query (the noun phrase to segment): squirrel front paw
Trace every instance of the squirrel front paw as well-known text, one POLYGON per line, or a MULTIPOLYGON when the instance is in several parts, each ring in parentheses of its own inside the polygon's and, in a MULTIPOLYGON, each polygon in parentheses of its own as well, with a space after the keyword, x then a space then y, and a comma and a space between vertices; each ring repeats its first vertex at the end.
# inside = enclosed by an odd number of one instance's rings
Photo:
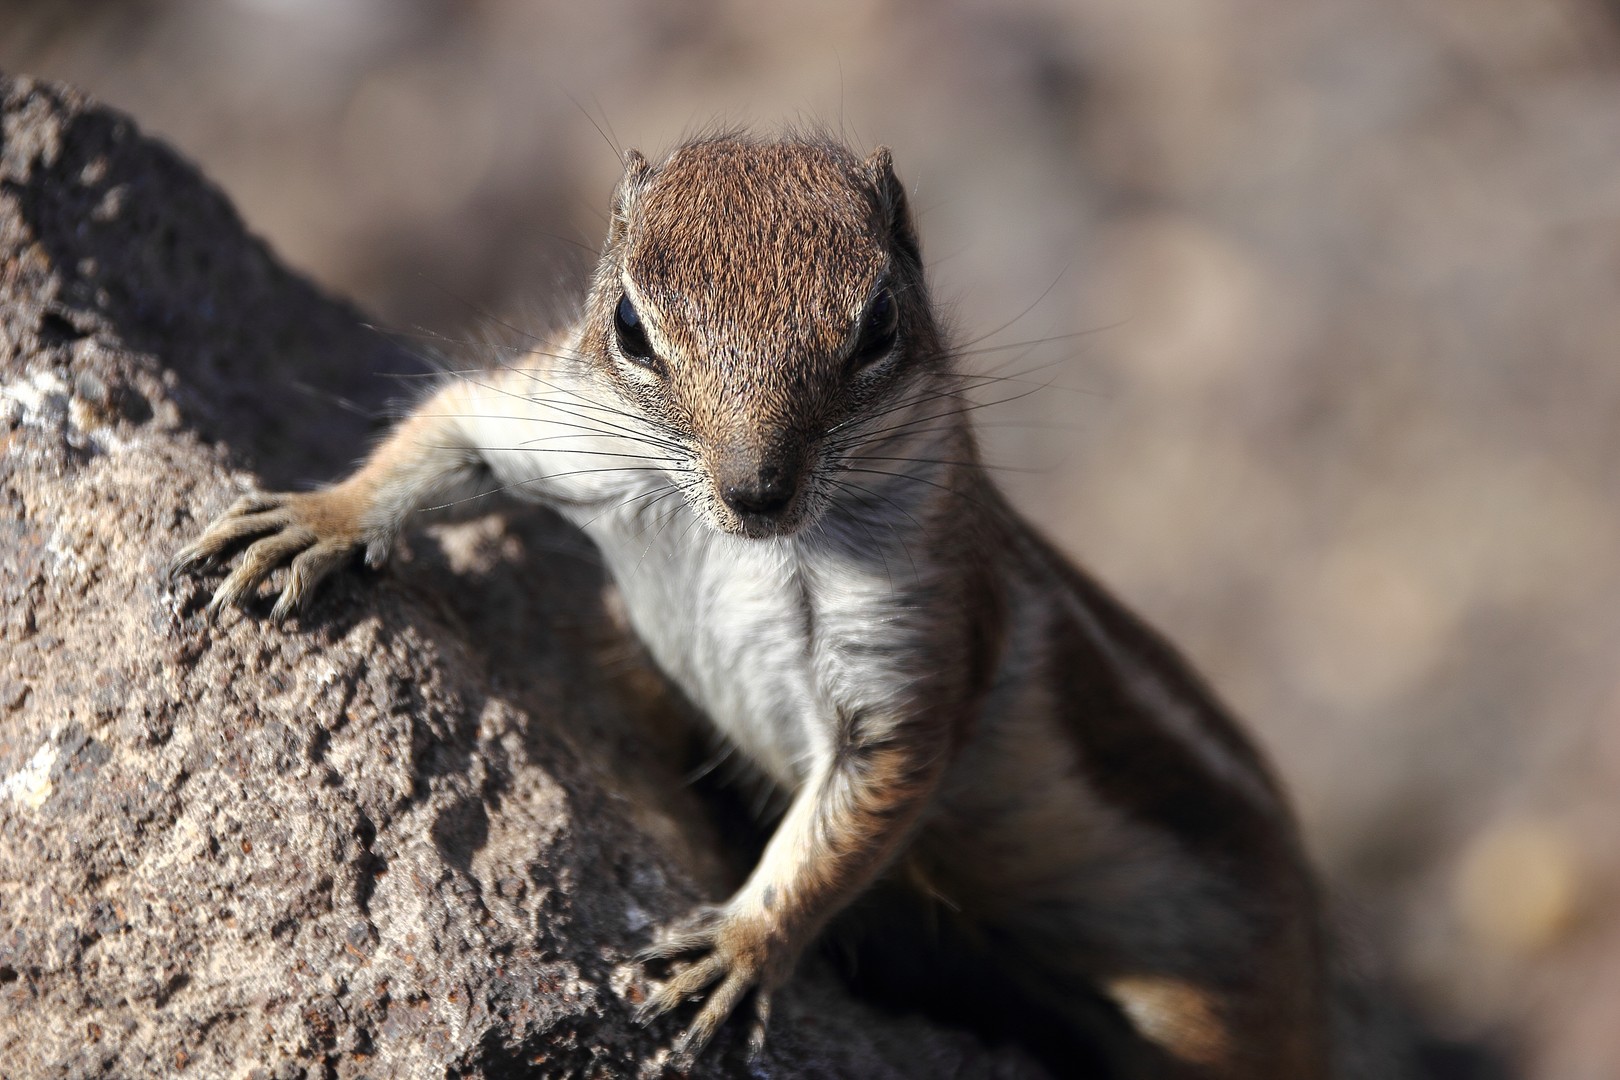
POLYGON ((670 964, 670 978, 637 1009, 636 1022, 645 1025, 690 999, 704 1002, 693 1021, 672 1046, 677 1062, 690 1065, 745 996, 753 992, 749 1048, 751 1058, 762 1050, 770 1011, 771 992, 785 980, 798 953, 778 927, 769 920, 737 914, 723 908, 702 908, 661 935, 663 940, 636 955, 640 965, 670 964))
POLYGON ((288 563, 289 575, 270 615, 279 622, 301 608, 315 592, 319 583, 348 559, 357 548, 365 547, 368 566, 381 566, 391 548, 393 536, 380 530, 367 530, 361 523, 364 506, 344 484, 317 492, 251 494, 241 498, 211 523, 199 538, 176 553, 168 568, 171 576, 216 565, 229 550, 244 541, 259 537, 245 549, 241 562, 217 588, 207 610, 212 618, 227 604, 241 605, 275 568, 288 563))

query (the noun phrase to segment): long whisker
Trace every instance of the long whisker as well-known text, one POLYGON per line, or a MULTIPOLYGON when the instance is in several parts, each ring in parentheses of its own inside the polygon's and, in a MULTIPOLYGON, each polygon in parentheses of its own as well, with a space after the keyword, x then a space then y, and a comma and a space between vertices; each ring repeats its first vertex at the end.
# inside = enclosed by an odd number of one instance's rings
POLYGON ((881 461, 943 466, 952 466, 1016 474, 1045 474, 1051 470, 1029 467, 1007 466, 972 460, 967 461, 906 456, 886 456, 859 454, 852 456, 851 460, 860 461, 881 461))
POLYGON ((539 342, 547 339, 521 329, 509 322, 494 315, 474 302, 435 280, 424 276, 424 280, 438 291, 461 304, 481 318, 505 329, 523 339, 539 342))
MULTIPOLYGON (((1077 387, 1056 387, 1052 380, 1032 382, 1021 377, 1040 371, 1049 369, 1065 362, 1066 357, 1058 360, 1035 365, 1010 375, 1002 375, 991 373, 965 373, 949 376, 952 384, 945 387, 934 387, 906 396, 878 411, 853 417, 827 429, 829 435, 856 424, 867 423, 914 406, 946 398, 956 398, 986 386, 1002 383, 1023 383, 1039 390, 1055 388, 1089 396, 1106 396, 1100 392, 1077 387)), ((1019 400, 1015 395, 990 404, 998 404, 1019 400)))
POLYGON ((736 749, 735 744, 728 741, 722 744, 718 753, 712 755, 708 761, 683 777, 682 782, 683 786, 690 786, 711 773, 733 755, 736 749))
POLYGON ((974 391, 987 386, 1009 383, 1038 386, 1043 389, 1091 397, 1107 397, 1107 392, 1081 386, 1061 385, 1053 378, 1034 380, 1024 377, 1039 372, 1056 368, 1067 362, 1065 358, 1054 362, 1035 365, 1010 375, 980 373, 964 376, 962 384, 956 388, 956 392, 963 393, 974 391))
MULTIPOLYGON (((962 399, 965 394, 989 385, 1004 382, 1024 383, 1041 390, 1054 386, 1053 381, 1031 382, 1020 377, 1053 367, 1061 361, 1036 365, 1012 375, 978 374, 957 374, 949 376, 950 384, 944 387, 935 387, 904 397, 880 410, 851 418, 829 429, 828 434, 861 422, 869 422, 914 406, 946 398, 962 399)), ((1082 393, 1089 393, 1079 388, 1062 388, 1082 393)))
MULTIPOLYGON (((859 526, 870 542, 872 550, 876 552, 881 560, 891 596, 896 590, 892 569, 886 551, 864 520, 858 516, 850 515, 847 520, 859 526)), ((816 521, 814 527, 817 533, 825 540, 831 541, 831 535, 827 527, 830 516, 825 515, 816 521)), ((905 548, 904 542, 900 541, 903 549, 905 548)), ((898 532, 894 534, 899 539, 898 532)), ((835 483, 834 488, 840 486, 835 483)))
POLYGON ((954 386, 947 388, 934 388, 904 397, 879 410, 853 416, 829 428, 825 434, 831 435, 841 430, 863 423, 868 423, 904 409, 931 401, 960 395, 960 388, 954 386))
POLYGON ((608 513, 627 509, 636 503, 655 494, 660 498, 654 500, 653 505, 671 492, 679 490, 679 479, 675 477, 667 477, 669 483, 660 487, 653 487, 636 495, 625 498, 619 502, 604 508, 580 526, 583 531, 608 513))
POLYGON ((603 404, 563 387, 555 387, 547 383, 540 384, 557 393, 566 394, 576 400, 566 403, 518 394, 518 399, 543 403, 554 409, 582 409, 621 418, 647 427, 657 435, 649 433, 649 437, 657 437, 679 442, 684 441, 684 437, 661 425, 656 425, 634 411, 603 404))
MULTIPOLYGON (((572 93, 564 91, 565 95, 598 133, 607 144, 622 161, 624 154, 616 139, 609 134, 611 127, 605 130, 602 123, 598 122, 585 107, 572 93)), ((600 103, 592 94, 592 101, 601 109, 600 103)), ((603 122, 607 120, 605 110, 603 110, 603 122)))
MULTIPOLYGON (((528 346, 455 338, 415 325, 409 330, 370 323, 361 323, 363 327, 392 338, 432 341, 440 344, 465 348, 487 349, 515 354, 527 354, 533 350, 528 346)), ((435 373, 413 373, 396 377, 433 377, 435 373)))
POLYGON ((376 418, 378 411, 360 404, 344 396, 315 386, 302 380, 293 380, 288 385, 292 388, 315 399, 333 403, 346 412, 372 420, 376 418))
MULTIPOLYGON (((506 483, 472 495, 438 504, 418 508, 418 512, 427 512, 441 510, 464 503, 487 497, 491 495, 520 488, 531 484, 582 475, 606 473, 630 473, 641 472, 664 473, 663 468, 653 467, 630 466, 619 468, 599 468, 572 470, 532 477, 506 483)), ((463 447, 457 446, 452 449, 481 449, 477 447, 463 447)))
MULTIPOLYGON (((852 438, 871 439, 883 434, 904 429, 926 421, 959 415, 1020 400, 1040 391, 1044 387, 1036 386, 1027 390, 991 401, 964 404, 961 408, 909 420, 875 432, 855 432, 852 438)), ((849 445, 850 440, 846 440, 841 445, 849 445)))
MULTIPOLYGON (((631 579, 639 572, 645 560, 647 555, 668 527, 669 523, 678 515, 678 505, 673 512, 664 515, 664 520, 647 544, 638 558, 635 566, 632 570, 630 575, 631 579)), ((657 500, 653 505, 662 500, 657 500)))
MULTIPOLYGON (((490 446, 482 445, 468 448, 484 452, 543 453, 610 457, 628 460, 637 460, 663 462, 682 460, 678 458, 662 455, 636 454, 607 450, 562 449, 521 445, 514 446, 490 446)), ((442 446, 434 448, 443 449, 459 449, 459 446, 442 446)))
MULTIPOLYGON (((689 515, 690 519, 686 528, 676 542, 676 548, 684 554, 695 530, 702 518, 700 513, 695 510, 689 515)), ((687 495, 689 490, 696 489, 702 482, 693 480, 689 487, 682 487, 682 495, 687 495)))
MULTIPOLYGON (((901 504, 877 491, 841 477, 837 477, 832 480, 837 486, 851 488, 888 503, 908 518, 918 529, 923 530, 919 521, 901 504)), ((921 576, 907 542, 895 527, 892 521, 884 520, 886 525, 897 540, 911 565, 914 578, 921 576)), ((856 517, 850 517, 864 528, 864 522, 856 517)), ((891 590, 893 588, 892 572, 890 573, 891 590)), ((885 568, 888 573, 887 562, 885 558, 885 568)))
POLYGON ((1049 285, 1017 315, 988 332, 962 344, 967 347, 978 345, 1020 321, 1044 301, 1071 267, 1074 260, 1069 259, 1053 278, 1049 285))
POLYGON ((923 484, 945 492, 987 509, 980 501, 964 492, 946 485, 927 478, 908 473, 846 466, 846 471, 860 473, 887 476, 923 484))
MULTIPOLYGON (((544 436, 539 436, 533 439, 524 440, 518 445, 528 447, 541 443, 567 439, 575 440, 608 434, 600 430, 586 427, 582 425, 569 425, 557 424, 557 426, 581 427, 584 433, 567 432, 544 436)), ((616 451, 598 451, 602 453, 616 453, 616 451)), ((564 450, 562 452, 581 452, 564 450)), ((678 460, 685 460, 684 456, 678 460)))
MULTIPOLYGON (((576 428, 585 434, 609 438, 623 436, 640 443, 664 449, 680 450, 685 448, 666 444, 659 440, 616 426, 604 427, 585 422, 575 423, 553 420, 547 422, 556 426, 576 428)), ((421 415, 439 418, 482 420, 505 419, 521 422, 534 420, 531 416, 508 415, 487 413, 435 413, 421 415)), ((553 403, 552 408, 582 421, 595 419, 580 417, 553 403)), ((579 438, 585 435, 560 435, 556 438, 566 437, 579 438)))
MULTIPOLYGON (((620 417, 654 428, 661 435, 647 435, 648 438, 664 438, 684 448, 684 440, 665 426, 658 424, 634 412, 601 403, 570 388, 558 385, 527 369, 518 369, 521 374, 539 385, 574 398, 577 406, 620 417)), ((542 398, 529 398, 518 395, 523 400, 528 400, 561 410, 565 407, 560 403, 548 401, 542 398)))
MULTIPOLYGON (((521 395, 494 384, 468 379, 469 384, 503 395, 535 405, 546 407, 578 419, 585 419, 572 411, 570 407, 543 397, 521 395)), ((604 419, 597 422, 637 439, 653 443, 663 443, 668 449, 686 449, 676 444, 672 444, 653 435, 610 423, 604 419)), ((587 403, 585 407, 594 407, 602 411, 614 413, 639 422, 641 418, 609 407, 587 403)))
POLYGON ((1014 349, 1031 347, 1092 336, 1124 325, 1130 320, 1119 321, 1094 328, 1037 338, 978 348, 971 348, 984 338, 964 343, 966 347, 962 347, 952 350, 952 355, 958 358, 990 354, 1014 349))

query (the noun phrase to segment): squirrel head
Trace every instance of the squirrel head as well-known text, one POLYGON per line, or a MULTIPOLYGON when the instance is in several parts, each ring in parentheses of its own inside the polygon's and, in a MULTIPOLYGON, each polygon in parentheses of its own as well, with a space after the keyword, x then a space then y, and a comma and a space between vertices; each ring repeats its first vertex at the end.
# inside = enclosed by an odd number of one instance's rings
POLYGON ((689 501, 723 532, 756 537, 789 534, 817 517, 834 492, 841 432, 915 388, 944 364, 941 336, 928 302, 915 230, 887 148, 861 159, 835 141, 811 139, 758 140, 728 135, 688 142, 655 166, 632 150, 614 198, 608 238, 590 295, 582 351, 639 413, 689 447, 697 482, 682 485, 689 501))

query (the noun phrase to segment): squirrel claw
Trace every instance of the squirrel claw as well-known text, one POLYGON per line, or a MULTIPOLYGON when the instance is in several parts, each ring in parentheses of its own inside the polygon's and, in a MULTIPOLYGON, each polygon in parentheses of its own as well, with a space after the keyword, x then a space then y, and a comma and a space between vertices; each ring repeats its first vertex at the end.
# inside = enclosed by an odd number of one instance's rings
POLYGON ((694 954, 702 954, 680 965, 670 978, 635 1011, 634 1021, 643 1026, 689 1001, 702 1001, 696 1017, 672 1045, 673 1059, 689 1062, 699 1055, 744 997, 753 992, 754 1005, 748 1040, 750 1059, 761 1053, 770 1008, 768 987, 780 981, 767 975, 782 965, 769 963, 768 934, 753 923, 711 908, 701 910, 662 942, 641 951, 636 958, 642 964, 659 963, 694 954))

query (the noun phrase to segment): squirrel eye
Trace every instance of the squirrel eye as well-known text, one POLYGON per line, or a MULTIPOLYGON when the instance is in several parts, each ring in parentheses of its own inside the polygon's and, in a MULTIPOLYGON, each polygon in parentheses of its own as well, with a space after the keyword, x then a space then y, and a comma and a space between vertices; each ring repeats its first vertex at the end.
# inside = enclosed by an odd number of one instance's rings
POLYGON ((870 303, 864 316, 860 333, 848 359, 847 372, 852 374, 886 357, 893 349, 898 336, 899 312, 891 291, 885 288, 876 295, 870 303))
POLYGON ((619 348, 625 357, 643 366, 658 369, 661 365, 649 342, 641 318, 627 295, 621 295, 614 314, 614 327, 619 348))

